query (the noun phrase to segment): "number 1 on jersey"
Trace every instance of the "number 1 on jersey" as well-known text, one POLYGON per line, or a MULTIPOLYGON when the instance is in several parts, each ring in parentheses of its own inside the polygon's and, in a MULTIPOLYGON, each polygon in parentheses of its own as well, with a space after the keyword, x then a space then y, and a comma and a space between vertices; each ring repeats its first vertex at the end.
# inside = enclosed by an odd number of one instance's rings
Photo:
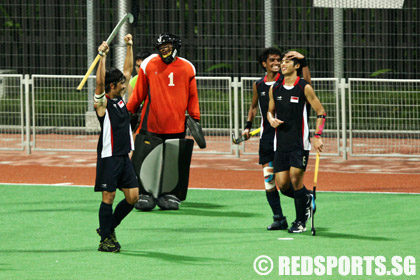
POLYGON ((175 84, 173 82, 174 73, 172 72, 168 75, 169 81, 169 82, 168 86, 172 87, 170 86, 175 86, 175 84))

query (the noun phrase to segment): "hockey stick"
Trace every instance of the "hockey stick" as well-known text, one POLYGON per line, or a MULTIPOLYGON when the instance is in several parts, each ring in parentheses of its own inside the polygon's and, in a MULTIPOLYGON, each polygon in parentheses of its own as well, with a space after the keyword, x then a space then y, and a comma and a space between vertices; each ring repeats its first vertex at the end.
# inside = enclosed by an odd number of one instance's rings
MULTIPOLYGON (((124 16, 118 23, 105 42, 109 45, 118 32, 123 24, 128 20, 131 24, 134 20, 134 16, 130 13, 128 13, 124 15, 124 16)), ((79 92, 83 87, 87 80, 89 76, 95 67, 102 55, 98 54, 90 66, 84 77, 77 88, 79 92)))
MULTIPOLYGON (((232 131, 232 142, 237 145, 244 141, 248 140, 250 138, 246 138, 245 134, 240 137, 235 139, 234 133, 232 131)), ((261 128, 257 128, 259 129, 256 129, 249 133, 250 137, 255 135, 259 133, 261 130, 261 128)))
MULTIPOLYGON (((317 152, 316 157, 315 167, 314 176, 314 182, 313 191, 314 201, 316 198, 316 191, 317 181, 319 166, 319 161, 320 159, 319 152, 317 152)), ((317 235, 316 234, 316 230, 314 224, 314 209, 315 208, 311 207, 311 231, 313 236, 317 235)))

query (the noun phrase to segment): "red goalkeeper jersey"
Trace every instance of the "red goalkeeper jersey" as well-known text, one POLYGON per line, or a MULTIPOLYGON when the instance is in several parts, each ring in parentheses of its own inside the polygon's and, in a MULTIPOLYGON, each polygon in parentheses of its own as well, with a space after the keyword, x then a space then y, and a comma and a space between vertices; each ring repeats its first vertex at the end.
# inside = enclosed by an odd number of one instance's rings
POLYGON ((162 60, 159 55, 155 54, 148 57, 142 62, 137 81, 132 94, 127 104, 127 108, 131 113, 135 113, 144 100, 144 103, 141 115, 141 121, 137 133, 141 129, 154 133, 161 134, 173 134, 185 132, 185 112, 195 119, 200 120, 200 115, 198 97, 195 75, 195 67, 188 60, 179 57, 173 62, 169 64, 165 64, 162 60))

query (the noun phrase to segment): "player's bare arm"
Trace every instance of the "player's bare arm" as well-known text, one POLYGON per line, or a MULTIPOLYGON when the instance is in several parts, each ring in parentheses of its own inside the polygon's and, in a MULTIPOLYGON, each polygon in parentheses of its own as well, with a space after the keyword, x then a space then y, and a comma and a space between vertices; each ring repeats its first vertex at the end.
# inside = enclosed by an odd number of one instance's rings
POLYGON ((314 139, 313 143, 314 147, 317 152, 322 152, 323 146, 322 135, 325 123, 326 113, 326 112, 323 106, 316 95, 312 87, 313 86, 307 85, 305 88, 305 95, 308 101, 312 107, 315 111, 317 116, 316 127, 314 139))
MULTIPOLYGON (((305 56, 300 53, 296 51, 290 51, 286 53, 286 58, 290 60, 291 59, 295 58, 299 60, 301 60, 305 59, 305 56)), ((307 65, 302 65, 302 74, 304 79, 310 84, 311 84, 311 76, 309 68, 307 65)))
POLYGON ((106 111, 107 100, 105 96, 105 75, 106 71, 105 69, 106 61, 106 57, 109 51, 109 46, 105 41, 98 47, 98 51, 101 56, 96 74, 96 86, 94 100, 94 107, 100 117, 104 116, 106 111))
POLYGON ((305 58, 303 57, 305 56, 300 53, 296 51, 288 51, 285 56, 286 56, 287 59, 290 60, 294 58, 298 59, 299 60, 305 58))
POLYGON ((267 114, 267 118, 269 122, 272 127, 276 128, 283 123, 285 122, 280 120, 276 118, 275 117, 275 102, 273 96, 273 86, 271 86, 269 90, 269 106, 267 114))
POLYGON ((124 38, 124 41, 126 45, 126 55, 124 63, 123 73, 125 78, 125 84, 127 89, 132 87, 129 85, 129 81, 130 81, 133 68, 133 52, 132 47, 133 43, 132 36, 131 34, 127 34, 124 38))
MULTIPOLYGON (((253 88, 253 94, 251 104, 248 113, 247 122, 247 126, 249 122, 251 125, 253 120, 257 114, 258 100, 258 93, 256 84, 254 81, 253 88)), ((242 135, 245 135, 247 139, 251 136, 249 134, 251 127, 246 127, 243 132, 242 135)))
POLYGON ((310 71, 308 66, 302 68, 302 73, 303 77, 305 80, 306 81, 311 85, 311 76, 310 71))

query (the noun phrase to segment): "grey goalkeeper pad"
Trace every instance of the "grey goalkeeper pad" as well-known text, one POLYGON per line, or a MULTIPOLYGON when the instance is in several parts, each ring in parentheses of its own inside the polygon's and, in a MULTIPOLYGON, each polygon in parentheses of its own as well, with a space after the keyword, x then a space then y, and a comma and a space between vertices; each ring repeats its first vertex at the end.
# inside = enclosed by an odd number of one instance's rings
POLYGON ((194 143, 193 139, 171 139, 165 141, 164 156, 164 164, 162 180, 162 186, 160 194, 171 194, 176 196, 180 201, 184 201, 186 198, 188 189, 190 165, 194 143))
POLYGON ((180 139, 169 139, 164 142, 165 147, 164 156, 163 170, 162 179, 162 188, 160 193, 169 193, 177 186, 179 178, 179 171, 178 167, 179 167, 178 161, 179 157, 179 149, 180 139))
POLYGON ((154 198, 158 198, 160 194, 161 177, 163 165, 163 144, 159 144, 146 156, 140 169, 140 174, 139 178, 144 188, 148 193, 152 194, 154 198))
POLYGON ((155 198, 159 197, 161 174, 163 158, 163 140, 157 137, 148 135, 138 134, 137 133, 135 141, 135 149, 131 158, 137 177, 139 184, 139 188, 140 194, 144 194, 151 193, 155 198), (148 156, 153 152, 153 153, 149 158, 148 156))
POLYGON ((170 194, 174 195, 181 201, 185 200, 187 194, 189 178, 189 173, 194 141, 191 139, 169 139, 164 142, 159 138, 152 136, 138 134, 136 138, 135 150, 133 154, 132 160, 138 179, 140 187, 140 193, 145 194, 150 194, 156 199, 163 194, 170 194))
POLYGON ((191 134, 199 147, 202 149, 206 148, 206 142, 202 129, 201 125, 192 118, 191 116, 187 115, 186 120, 187 118, 186 124, 187 122, 187 127, 188 127, 191 133, 191 134))

